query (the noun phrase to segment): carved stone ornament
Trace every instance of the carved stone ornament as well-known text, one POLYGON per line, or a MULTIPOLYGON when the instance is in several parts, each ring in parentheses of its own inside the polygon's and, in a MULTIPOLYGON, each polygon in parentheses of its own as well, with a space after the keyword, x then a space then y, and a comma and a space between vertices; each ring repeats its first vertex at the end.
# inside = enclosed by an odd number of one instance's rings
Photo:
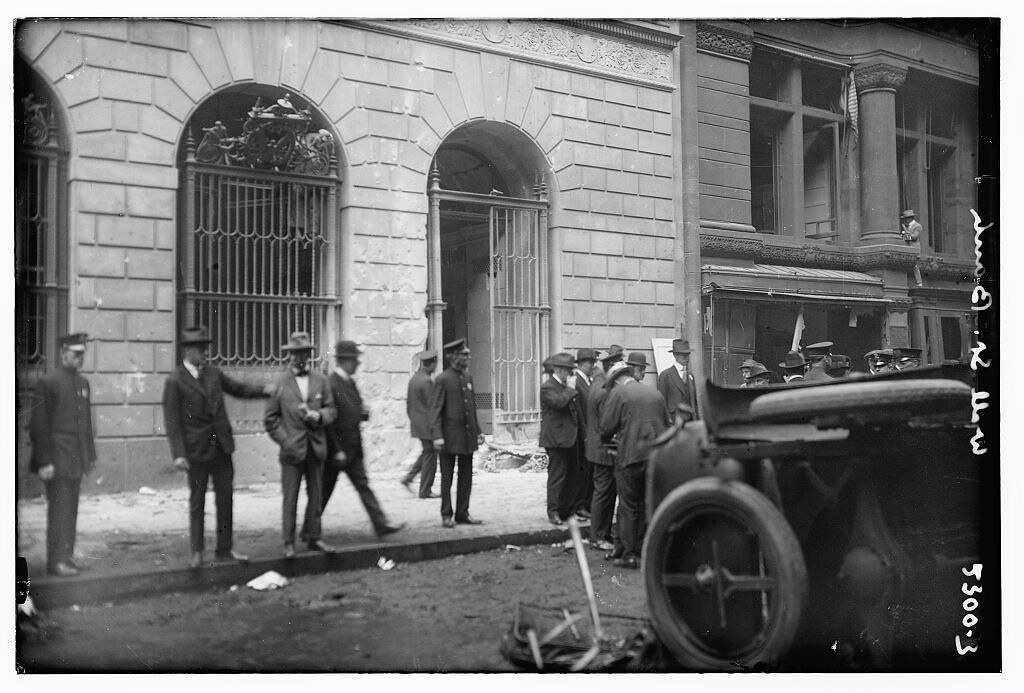
POLYGON ((201 163, 230 165, 322 176, 330 175, 334 149, 333 135, 323 128, 315 132, 308 132, 313 120, 308 109, 297 110, 290 102, 290 94, 286 94, 269 106, 263 107, 259 97, 242 126, 242 133, 236 136, 229 136, 227 127, 219 120, 209 127, 202 128, 204 134, 195 151, 195 160, 201 163))
POLYGON ((698 50, 719 54, 749 62, 752 56, 753 43, 750 38, 738 32, 709 24, 705 22, 696 22, 696 43, 698 50))
POLYGON ((869 90, 885 89, 898 90, 903 84, 907 75, 907 69, 884 63, 875 63, 856 67, 854 73, 856 85, 858 92, 863 92, 869 90))
POLYGON ((632 44, 617 38, 578 30, 573 27, 553 22, 517 20, 444 20, 415 19, 387 22, 388 27, 408 30, 413 29, 475 43, 521 55, 613 71, 670 83, 672 76, 671 49, 632 44))
POLYGON ((708 256, 750 259, 757 263, 861 271, 880 268, 898 269, 911 272, 915 264, 939 277, 956 279, 973 274, 973 264, 968 262, 957 262, 936 258, 920 259, 916 253, 893 251, 875 251, 863 252, 849 251, 809 244, 799 246, 777 245, 758 238, 746 238, 701 232, 701 253, 708 256))
POLYGON ((39 99, 32 92, 21 99, 23 111, 23 121, 22 144, 30 146, 44 146, 50 143, 52 127, 52 116, 49 103, 39 99))

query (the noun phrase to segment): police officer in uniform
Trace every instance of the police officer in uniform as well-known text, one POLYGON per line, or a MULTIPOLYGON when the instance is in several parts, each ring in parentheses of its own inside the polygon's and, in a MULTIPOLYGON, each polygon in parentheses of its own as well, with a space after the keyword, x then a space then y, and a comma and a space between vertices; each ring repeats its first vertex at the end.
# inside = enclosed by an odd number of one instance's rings
POLYGON ((922 349, 910 347, 893 348, 893 363, 895 370, 903 371, 920 367, 921 361, 922 349))
POLYGON ((61 577, 76 576, 82 568, 73 559, 77 527, 77 517, 82 477, 93 470, 96 458, 92 419, 89 381, 79 373, 83 364, 88 336, 83 332, 60 337, 61 365, 38 381, 33 400, 29 430, 32 449, 29 468, 44 482, 47 501, 47 573, 61 577))
POLYGON ((463 338, 444 345, 444 352, 450 364, 436 379, 433 386, 430 413, 430 427, 434 448, 438 450, 441 470, 441 506, 442 526, 452 528, 457 524, 483 524, 469 514, 472 479, 473 452, 484 442, 477 418, 472 380, 468 372, 471 353, 463 338), (454 514, 451 501, 451 489, 457 467, 458 476, 454 514))
POLYGON ((892 349, 877 349, 867 352, 864 356, 870 374, 875 374, 889 371, 894 369, 892 365, 894 353, 892 349))
POLYGON ((831 348, 834 344, 829 341, 824 341, 807 346, 805 352, 810 365, 806 374, 806 382, 813 382, 830 381, 835 379, 828 374, 828 369, 831 365, 831 348))

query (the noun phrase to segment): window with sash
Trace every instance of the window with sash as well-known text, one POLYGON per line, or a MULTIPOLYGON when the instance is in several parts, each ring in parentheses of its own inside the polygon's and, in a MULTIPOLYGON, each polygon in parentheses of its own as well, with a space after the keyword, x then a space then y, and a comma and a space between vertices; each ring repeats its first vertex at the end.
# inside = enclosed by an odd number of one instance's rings
POLYGON ((281 347, 295 330, 307 331, 318 346, 330 337, 327 327, 337 303, 336 222, 338 179, 333 137, 317 124, 309 110, 293 105, 291 95, 265 92, 252 100, 251 93, 221 97, 220 101, 198 111, 192 119, 182 167, 182 220, 179 244, 179 326, 207 325, 213 341, 210 350, 211 361, 229 369, 277 368, 282 358, 281 347))

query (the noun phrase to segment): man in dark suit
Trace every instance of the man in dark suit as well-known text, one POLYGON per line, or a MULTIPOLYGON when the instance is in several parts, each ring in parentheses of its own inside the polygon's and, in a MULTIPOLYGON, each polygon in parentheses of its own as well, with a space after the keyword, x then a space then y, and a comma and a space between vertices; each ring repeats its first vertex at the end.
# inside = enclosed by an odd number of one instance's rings
POLYGON ((420 474, 419 498, 429 498, 436 497, 431 491, 436 472, 437 453, 434 449, 430 431, 429 415, 430 399, 433 383, 431 375, 438 364, 435 350, 425 350, 416 355, 420 367, 410 380, 407 391, 407 413, 410 423, 410 434, 421 442, 422 451, 416 461, 401 481, 402 486, 411 492, 410 484, 417 474, 420 474))
POLYGON ((674 339, 672 343, 672 353, 675 359, 675 363, 660 373, 657 379, 657 389, 665 401, 671 416, 675 416, 679 404, 685 404, 696 417, 697 410, 696 387, 693 374, 689 372, 689 363, 691 350, 688 341, 684 339, 674 339))
POLYGON ((806 382, 825 382, 834 380, 835 378, 828 374, 828 370, 831 366, 831 348, 834 344, 830 341, 826 341, 809 345, 805 350, 810 366, 805 377, 806 382))
POLYGON ((593 462, 587 454, 586 443, 587 417, 587 402, 590 396, 593 374, 597 369, 597 353, 594 349, 582 348, 577 351, 576 360, 576 367, 572 374, 576 377, 576 388, 579 394, 578 405, 580 424, 577 442, 577 474, 573 485, 576 491, 573 509, 580 522, 589 522, 593 493, 593 462))
POLYGON ((614 436, 619 444, 615 464, 615 474, 619 505, 619 537, 622 549, 621 556, 610 555, 617 567, 637 568, 645 531, 645 512, 644 503, 646 462, 649 458, 649 446, 670 424, 665 400, 657 390, 640 383, 646 370, 646 356, 638 351, 629 355, 625 368, 611 370, 607 384, 615 384, 602 407, 600 428, 606 440, 614 436))
POLYGON ((328 429, 329 454, 325 465, 322 506, 325 511, 341 470, 345 473, 356 490, 378 537, 382 538, 400 530, 404 525, 390 525, 375 495, 369 485, 365 466, 360 424, 369 419, 369 412, 362 399, 353 377, 360 364, 361 351, 354 342, 340 339, 335 346, 336 367, 328 379, 338 416, 328 429))
POLYGON ((233 467, 232 454, 235 448, 232 429, 224 405, 224 393, 240 398, 263 398, 273 393, 273 385, 261 386, 247 384, 231 378, 214 366, 207 364, 207 350, 211 340, 205 326, 184 329, 179 342, 183 355, 182 363, 166 379, 163 396, 163 407, 165 427, 174 463, 177 468, 186 471, 189 487, 190 568, 197 569, 202 565, 205 541, 204 526, 206 492, 211 477, 215 495, 217 523, 216 560, 248 561, 248 557, 233 550, 233 467))
POLYGON ((593 463, 593 490, 590 511, 590 539, 592 548, 607 551, 612 550, 612 521, 614 516, 616 493, 613 469, 613 459, 609 446, 602 443, 600 431, 600 418, 602 406, 608 392, 606 388, 606 371, 624 359, 621 347, 611 349, 600 361, 601 366, 595 367, 589 389, 586 404, 586 457, 593 463))
POLYGON ((582 428, 580 395, 576 387, 576 376, 572 373, 576 362, 571 355, 563 352, 550 357, 545 361, 552 372, 551 376, 542 383, 540 390, 541 418, 539 445, 545 448, 548 458, 546 506, 548 519, 553 525, 561 525, 574 511, 573 505, 577 502, 576 490, 568 481, 572 480, 578 464, 578 441, 582 428))
POLYGON ((307 332, 293 332, 289 343, 282 346, 289 359, 288 368, 278 377, 274 391, 267 403, 264 418, 265 429, 280 448, 279 455, 282 483, 282 531, 285 559, 294 557, 297 502, 302 478, 306 480, 307 499, 304 522, 305 532, 303 537, 309 549, 329 553, 335 550, 321 540, 321 527, 323 468, 328 451, 327 428, 335 419, 337 414, 332 393, 326 378, 308 367, 314 347, 307 332))
POLYGON ((92 471, 96 460, 89 381, 79 373, 83 364, 88 336, 83 332, 60 337, 61 365, 47 374, 37 382, 31 413, 29 429, 32 446, 30 468, 44 483, 47 501, 47 573, 61 577, 73 577, 84 567, 76 564, 73 558, 77 527, 77 517, 82 477, 92 471))
POLYGON ((784 361, 778 364, 782 372, 783 379, 787 385, 791 385, 802 384, 805 380, 805 374, 809 365, 800 352, 795 350, 791 350, 784 356, 784 361))
POLYGON ((473 452, 484 442, 477 418, 472 380, 468 372, 471 354, 463 338, 444 345, 444 352, 450 364, 436 379, 433 385, 430 412, 430 429, 434 447, 438 450, 441 470, 441 506, 442 526, 452 528, 457 524, 482 524, 469 514, 472 479, 473 452), (454 518, 451 500, 451 488, 457 466, 458 472, 457 492, 454 518))

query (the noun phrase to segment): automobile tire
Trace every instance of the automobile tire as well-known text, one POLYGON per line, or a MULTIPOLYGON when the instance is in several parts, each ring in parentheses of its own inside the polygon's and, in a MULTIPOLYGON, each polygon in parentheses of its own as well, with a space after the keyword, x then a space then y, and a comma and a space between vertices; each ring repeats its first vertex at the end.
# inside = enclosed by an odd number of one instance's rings
POLYGON ((958 381, 942 379, 927 380, 915 379, 911 380, 890 380, 879 382, 850 382, 818 387, 800 388, 764 394, 751 401, 749 412, 752 420, 768 422, 800 421, 827 416, 855 416, 864 421, 891 421, 894 411, 901 411, 909 416, 946 413, 958 410, 969 411, 972 389, 966 384, 958 381))
POLYGON ((734 671, 770 668, 788 651, 798 628, 808 593, 807 572, 800 544, 782 513, 766 496, 744 482, 704 476, 685 483, 666 496, 653 515, 643 547, 642 567, 648 607, 654 629, 667 650, 686 668, 702 671, 734 671))

